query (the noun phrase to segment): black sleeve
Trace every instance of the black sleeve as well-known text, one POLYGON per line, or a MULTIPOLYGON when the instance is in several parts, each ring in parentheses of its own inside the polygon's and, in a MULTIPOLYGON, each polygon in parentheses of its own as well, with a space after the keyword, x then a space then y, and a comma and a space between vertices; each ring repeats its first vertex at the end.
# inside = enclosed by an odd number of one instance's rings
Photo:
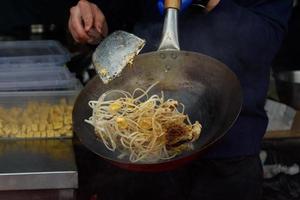
POLYGON ((237 56, 249 63, 252 61, 259 59, 262 63, 269 64, 274 57, 280 46, 284 35, 287 29, 288 20, 292 9, 292 0, 266 0, 256 1, 256 3, 246 5, 232 0, 222 0, 212 12, 208 14, 209 21, 214 23, 213 26, 216 26, 216 30, 224 34, 225 39, 231 40, 237 51, 237 56))

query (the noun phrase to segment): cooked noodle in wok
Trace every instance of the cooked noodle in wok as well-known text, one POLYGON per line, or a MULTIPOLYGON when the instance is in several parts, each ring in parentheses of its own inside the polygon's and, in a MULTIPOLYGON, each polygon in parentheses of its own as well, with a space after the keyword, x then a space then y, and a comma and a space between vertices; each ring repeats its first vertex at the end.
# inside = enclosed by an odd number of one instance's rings
POLYGON ((155 83, 146 90, 139 88, 135 89, 132 94, 122 90, 110 90, 101 95, 97 101, 90 101, 89 105, 93 110, 93 114, 86 122, 94 126, 96 136, 98 137, 109 150, 121 152, 119 157, 129 156, 130 162, 154 162, 173 158, 183 152, 193 148, 192 143, 200 137, 201 125, 197 120, 193 125, 190 121, 188 116, 184 112, 184 105, 172 99, 165 99, 163 91, 160 96, 156 95, 149 96, 149 91, 158 83, 155 83))

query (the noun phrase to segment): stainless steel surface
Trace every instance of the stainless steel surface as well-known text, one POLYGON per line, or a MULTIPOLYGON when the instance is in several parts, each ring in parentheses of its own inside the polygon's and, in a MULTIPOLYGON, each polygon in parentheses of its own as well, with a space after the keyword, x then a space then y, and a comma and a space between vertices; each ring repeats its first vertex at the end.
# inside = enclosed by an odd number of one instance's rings
POLYGON ((274 75, 275 79, 276 87, 277 91, 280 101, 299 110, 300 110, 300 71, 289 71, 285 72, 281 72, 274 75))
POLYGON ((194 144, 194 150, 185 153, 171 160, 163 161, 154 164, 166 163, 183 158, 202 151, 222 137, 235 121, 240 111, 242 103, 242 91, 238 80, 231 70, 222 63, 210 57, 197 53, 181 51, 158 51, 137 56, 132 67, 128 67, 123 70, 122 75, 110 83, 106 85, 102 83, 99 77, 94 77, 81 92, 78 97, 74 106, 73 115, 73 126, 74 130, 83 144, 92 151, 104 158, 119 163, 134 165, 138 165, 142 163, 130 163, 127 157, 122 159, 118 159, 119 151, 113 152, 106 149, 102 142, 98 141, 94 133, 94 128, 89 124, 83 121, 92 115, 92 110, 88 105, 89 100, 97 100, 101 94, 110 89, 119 89, 131 92, 138 87, 145 88, 159 80, 159 84, 151 90, 151 94, 159 94, 162 89, 166 98, 171 98, 177 100, 185 105, 185 111, 190 117, 192 121, 198 120, 203 124, 203 129, 200 138, 194 144))
POLYGON ((104 39, 98 46, 93 54, 92 59, 92 63, 103 82, 107 83, 112 80, 116 77, 120 75, 121 72, 126 65, 133 60, 134 56, 138 54, 143 47, 145 43, 145 41, 132 34, 122 31, 116 31, 104 39))
POLYGON ((0 140, 0 190, 27 190, 50 189, 60 189, 77 188, 78 184, 78 176, 73 149, 72 140, 70 139, 34 139, 30 140, 0 140))
POLYGON ((0 199, 3 200, 75 200, 76 198, 75 196, 76 194, 74 189, 61 189, 59 190, 31 190, 11 191, 0 191, 0 199))
POLYGON ((166 13, 163 30, 161 42, 159 46, 158 50, 180 50, 179 42, 178 37, 178 10, 173 8, 168 8, 167 10, 166 8, 166 13))

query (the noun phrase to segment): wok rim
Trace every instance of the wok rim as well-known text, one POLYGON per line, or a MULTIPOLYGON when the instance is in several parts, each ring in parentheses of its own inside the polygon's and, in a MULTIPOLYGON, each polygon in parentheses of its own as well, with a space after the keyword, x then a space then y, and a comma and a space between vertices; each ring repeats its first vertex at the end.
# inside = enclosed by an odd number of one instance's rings
MULTIPOLYGON (((83 141, 80 136, 81 134, 74 131, 78 138, 81 143, 89 150, 99 156, 105 160, 118 166, 127 169, 131 167, 129 166, 134 166, 144 168, 148 168, 152 166, 161 166, 175 163, 179 161, 188 160, 192 160, 192 157, 196 156, 200 154, 208 149, 221 140, 233 126, 237 120, 241 112, 243 105, 243 93, 241 85, 239 80, 237 76, 228 66, 217 59, 201 53, 189 51, 167 50, 163 50, 161 51, 157 51, 145 53, 139 55, 136 57, 149 56, 153 56, 153 55, 165 52, 174 52, 179 53, 182 55, 187 54, 194 55, 198 57, 201 56, 211 60, 218 64, 223 65, 225 69, 233 75, 236 80, 238 84, 239 91, 240 97, 239 95, 240 104, 234 118, 229 126, 224 130, 222 134, 221 134, 210 142, 200 148, 192 150, 189 155, 180 155, 168 160, 159 160, 158 162, 150 163, 141 163, 139 162, 135 163, 133 162, 115 159, 107 156, 103 156, 87 145, 83 141)), ((77 97, 75 102, 74 107, 75 108, 78 101, 77 101, 85 87, 81 91, 77 97)), ((96 75, 89 81, 96 79, 98 75, 96 75)), ((143 170, 134 170, 137 171, 145 171, 143 170)), ((74 113, 74 109, 72 115, 72 117, 74 113)), ((89 84, 88 82, 86 86, 89 84)))

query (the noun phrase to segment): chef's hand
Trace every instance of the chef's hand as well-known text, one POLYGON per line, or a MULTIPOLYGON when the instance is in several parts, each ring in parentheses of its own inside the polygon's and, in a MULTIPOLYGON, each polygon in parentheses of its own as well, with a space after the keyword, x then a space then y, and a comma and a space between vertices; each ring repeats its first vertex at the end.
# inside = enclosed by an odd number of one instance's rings
POLYGON ((207 12, 210 12, 211 11, 219 4, 220 0, 210 0, 207 5, 205 9, 206 9, 207 12))
MULTIPOLYGON (((210 0, 207 5, 205 9, 207 10, 205 11, 209 11, 208 12, 212 10, 217 6, 220 1, 221 0, 210 0)), ((192 0, 181 0, 181 6, 180 11, 183 11, 191 5, 194 1, 192 0)), ((157 5, 160 13, 163 14, 164 12, 164 1, 166 0, 158 0, 157 5)))
POLYGON ((102 12, 95 4, 91 3, 86 0, 80 0, 75 7, 70 8, 70 15, 68 25, 71 33, 75 41, 81 43, 85 43, 96 44, 100 42, 108 33, 108 29, 105 17, 102 12))

